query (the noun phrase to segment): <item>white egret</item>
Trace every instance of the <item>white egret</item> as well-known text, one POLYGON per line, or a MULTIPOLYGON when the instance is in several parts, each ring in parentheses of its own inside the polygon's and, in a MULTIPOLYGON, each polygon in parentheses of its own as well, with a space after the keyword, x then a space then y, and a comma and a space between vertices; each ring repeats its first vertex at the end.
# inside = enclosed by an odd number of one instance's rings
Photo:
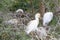
POLYGON ((43 16, 43 26, 47 26, 49 23, 53 18, 53 13, 51 12, 46 12, 43 16))
POLYGON ((37 31, 37 36, 38 34, 39 39, 44 40, 42 39, 46 39, 47 33, 46 29, 43 27, 39 27, 37 31))
POLYGON ((31 31, 35 31, 36 30, 39 23, 40 13, 36 13, 38 14, 35 14, 35 20, 31 20, 27 25, 27 26, 26 30, 25 30, 28 35, 31 31))
POLYGON ((24 11, 21 9, 16 10, 17 14, 19 12, 23 13, 24 11))
POLYGON ((24 17, 24 11, 22 9, 18 9, 17 11, 16 9, 16 16, 17 18, 21 18, 21 16, 24 17))

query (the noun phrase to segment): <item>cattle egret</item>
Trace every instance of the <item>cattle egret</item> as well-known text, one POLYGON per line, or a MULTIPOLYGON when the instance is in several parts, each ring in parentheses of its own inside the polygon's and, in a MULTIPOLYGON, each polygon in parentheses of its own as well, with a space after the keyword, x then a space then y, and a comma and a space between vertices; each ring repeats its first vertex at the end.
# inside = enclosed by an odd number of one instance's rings
POLYGON ((38 14, 35 14, 35 20, 30 21, 27 25, 27 26, 26 30, 25 30, 28 35, 31 31, 35 31, 36 30, 39 23, 40 13, 36 13, 38 14))
POLYGON ((38 37, 42 40, 46 38, 47 34, 47 32, 45 28, 43 27, 39 27, 37 31, 37 33, 38 37))
POLYGON ((43 16, 43 26, 47 26, 52 19, 53 17, 53 13, 51 12, 46 12, 43 16))
POLYGON ((23 10, 21 9, 16 10, 17 14, 19 12, 23 13, 23 10))
POLYGON ((19 18, 23 18, 25 15, 23 10, 22 9, 18 9, 17 11, 16 9, 16 14, 17 12, 16 17, 19 18))

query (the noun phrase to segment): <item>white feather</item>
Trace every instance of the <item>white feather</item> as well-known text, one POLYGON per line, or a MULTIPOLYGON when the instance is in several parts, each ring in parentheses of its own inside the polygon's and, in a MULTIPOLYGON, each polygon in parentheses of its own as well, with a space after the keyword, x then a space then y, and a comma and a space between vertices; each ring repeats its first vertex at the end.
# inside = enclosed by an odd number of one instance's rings
POLYGON ((40 15, 38 12, 35 16, 35 20, 30 21, 27 25, 26 32, 28 35, 31 31, 35 31, 36 30, 39 23, 39 19, 40 15))
POLYGON ((39 27, 37 31, 38 37, 42 40, 46 38, 47 34, 47 32, 45 28, 41 27, 39 27))
POLYGON ((23 14, 23 10, 22 9, 18 9, 18 10, 15 11, 18 12, 22 12, 23 14))
POLYGON ((49 22, 52 20, 53 16, 53 13, 51 12, 46 12, 43 17, 43 26, 48 26, 46 25, 50 23, 49 22))

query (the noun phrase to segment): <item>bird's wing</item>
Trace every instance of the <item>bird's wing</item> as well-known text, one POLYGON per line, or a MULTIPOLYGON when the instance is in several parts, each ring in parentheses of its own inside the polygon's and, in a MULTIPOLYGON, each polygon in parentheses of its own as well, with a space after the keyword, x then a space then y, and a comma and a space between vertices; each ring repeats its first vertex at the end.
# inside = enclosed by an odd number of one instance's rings
POLYGON ((35 28, 36 28, 37 24, 36 20, 33 20, 29 22, 27 26, 28 31, 29 30, 35 28))
POLYGON ((53 16, 52 14, 45 14, 43 18, 43 21, 46 22, 50 22, 52 20, 53 16))
POLYGON ((31 22, 32 24, 34 20, 30 21, 27 25, 27 26, 31 24, 31 22))
POLYGON ((35 25, 34 20, 33 20, 29 22, 26 27, 26 32, 29 33, 34 29, 34 23, 35 25))

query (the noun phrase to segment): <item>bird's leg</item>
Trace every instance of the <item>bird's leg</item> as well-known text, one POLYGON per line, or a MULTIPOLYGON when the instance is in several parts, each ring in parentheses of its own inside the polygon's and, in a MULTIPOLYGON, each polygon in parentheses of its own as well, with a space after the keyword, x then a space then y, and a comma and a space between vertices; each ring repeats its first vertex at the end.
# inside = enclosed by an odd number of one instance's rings
POLYGON ((33 32, 29 33, 32 35, 33 38, 33 32))
POLYGON ((38 34, 37 36, 37 32, 35 32, 36 39, 39 40, 40 40, 38 34))
POLYGON ((30 33, 32 38, 33 40, 35 36, 33 31, 30 33))
POLYGON ((40 40, 38 36, 36 35, 37 40, 40 40))
POLYGON ((40 39, 41 40, 43 40, 42 36, 40 39))

